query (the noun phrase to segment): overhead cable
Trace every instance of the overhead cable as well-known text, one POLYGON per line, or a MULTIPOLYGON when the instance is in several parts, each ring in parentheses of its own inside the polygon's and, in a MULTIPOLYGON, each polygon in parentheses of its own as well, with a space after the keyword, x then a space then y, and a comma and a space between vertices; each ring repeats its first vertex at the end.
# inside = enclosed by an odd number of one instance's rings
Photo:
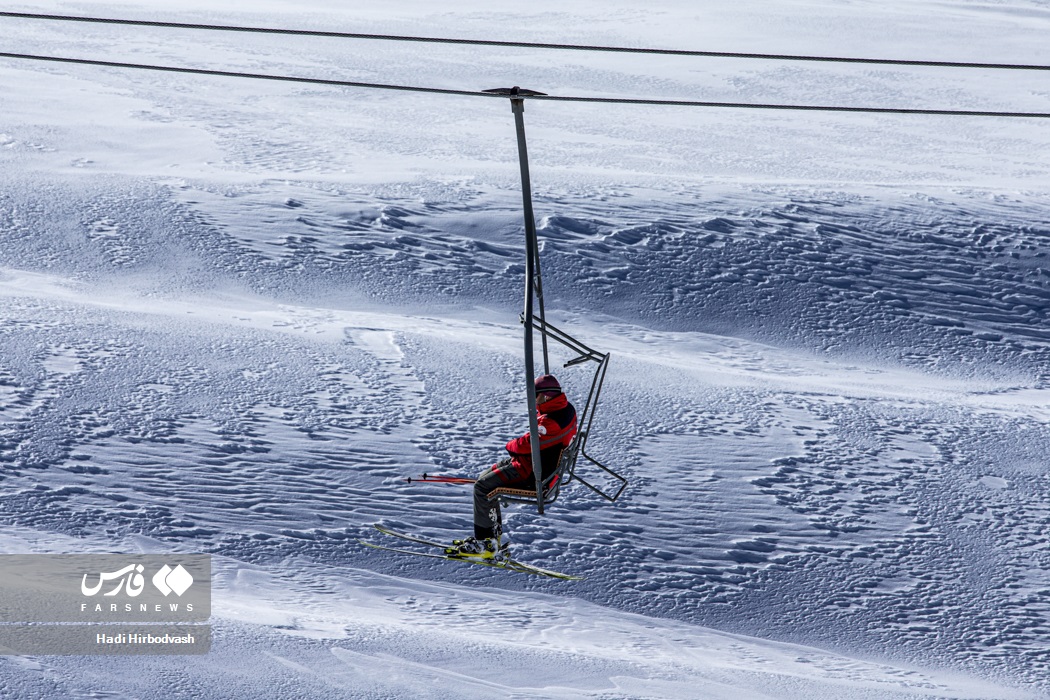
MULTIPOLYGON (((592 103, 692 107, 861 113, 879 114, 1027 118, 1050 118, 1050 113, 970 110, 833 106, 813 105, 740 103, 705 101, 602 97, 594 97, 523 94, 515 99, 592 103)), ((10 53, 0 53, 0 58, 4 58, 129 69, 135 69, 210 76, 254 79, 341 87, 373 89, 477 97, 504 98, 508 96, 489 92, 349 81, 341 80, 214 70, 184 67, 128 63, 77 58, 10 53)))
POLYGON ((7 58, 119 68, 136 69, 211 76, 255 79, 312 84, 340 87, 352 87, 456 95, 493 97, 495 95, 474 91, 357 82, 328 79, 215 70, 184 67, 128 63, 77 58, 10 53, 0 53, 0 58, 7 58))
POLYGON ((361 33, 185 23, 12 12, 0 12, 0 17, 42 20, 198 30, 257 33, 299 36, 469 45, 554 50, 564 50, 700 57, 865 64, 932 67, 1050 71, 1050 65, 895 59, 756 53, 644 48, 470 39, 361 33))

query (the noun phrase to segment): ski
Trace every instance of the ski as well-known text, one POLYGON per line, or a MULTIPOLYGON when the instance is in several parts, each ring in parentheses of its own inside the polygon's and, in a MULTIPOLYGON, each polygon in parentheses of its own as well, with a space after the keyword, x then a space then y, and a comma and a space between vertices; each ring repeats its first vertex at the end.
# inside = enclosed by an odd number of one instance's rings
POLYGON ((357 540, 362 544, 371 548, 393 552, 423 557, 455 561, 463 561, 468 563, 486 566, 493 568, 508 568, 508 560, 496 560, 474 559, 463 558, 440 554, 390 547, 369 542, 362 540, 357 540))
MULTIPOLYGON (((584 577, 564 573, 543 568, 511 559, 506 560, 511 566, 512 570, 551 578, 560 580, 573 581, 579 581, 584 580, 584 577)), ((460 558, 456 560, 466 560, 460 558)))
MULTIPOLYGON (((583 577, 576 576, 538 567, 515 560, 508 557, 497 560, 478 559, 404 549, 389 547, 359 540, 363 544, 371 548, 418 556, 464 562, 536 575, 562 580, 583 580, 583 577)), ((382 533, 405 540, 444 550, 449 545, 403 533, 375 524, 375 528, 382 533)))
POLYGON ((583 580, 583 577, 576 576, 537 567, 510 559, 491 560, 460 557, 384 546, 362 540, 357 540, 362 544, 371 548, 416 556, 462 562, 524 573, 562 580, 583 580))
POLYGON ((376 523, 374 525, 375 529, 384 534, 400 538, 405 540, 443 549, 449 545, 442 543, 395 531, 376 523))

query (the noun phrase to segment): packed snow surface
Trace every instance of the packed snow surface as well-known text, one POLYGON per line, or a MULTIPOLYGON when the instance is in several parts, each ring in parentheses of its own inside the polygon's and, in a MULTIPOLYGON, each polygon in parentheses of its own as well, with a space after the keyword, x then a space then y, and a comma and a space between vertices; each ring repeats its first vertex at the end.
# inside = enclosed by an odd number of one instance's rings
MULTIPOLYGON (((0 552, 211 552, 214 563, 214 648, 206 657, 0 657, 0 696, 15 698, 664 698, 889 699, 1050 697, 1050 244, 1050 121, 825 114, 527 102, 526 115, 547 312, 555 324, 612 357, 589 451, 631 480, 615 505, 572 483, 543 518, 526 505, 504 511, 516 559, 585 577, 574 583, 370 550, 357 540, 381 541, 373 522, 444 541, 471 531, 469 487, 405 482, 421 472, 474 476, 526 427, 522 355, 523 225, 512 115, 507 102, 2 60, 0 75, 0 552)), ((246 35, 1 19, 4 51, 471 90, 519 85, 553 94, 1050 112, 1046 74, 640 56, 246 35)), ((550 3, 497 11, 490 3, 306 3, 145 3, 23 2, 5 10, 381 33, 734 51, 1050 64, 1048 2, 778 2, 550 3)), ((580 405, 592 371, 555 348, 551 365, 580 405)))

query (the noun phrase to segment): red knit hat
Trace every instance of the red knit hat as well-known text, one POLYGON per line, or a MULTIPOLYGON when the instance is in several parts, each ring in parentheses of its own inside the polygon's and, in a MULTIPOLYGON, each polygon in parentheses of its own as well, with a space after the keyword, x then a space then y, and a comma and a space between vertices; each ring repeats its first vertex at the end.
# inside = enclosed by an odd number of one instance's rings
POLYGON ((535 388, 537 393, 550 393, 561 392, 561 388, 559 382, 553 375, 548 374, 535 378, 535 388))

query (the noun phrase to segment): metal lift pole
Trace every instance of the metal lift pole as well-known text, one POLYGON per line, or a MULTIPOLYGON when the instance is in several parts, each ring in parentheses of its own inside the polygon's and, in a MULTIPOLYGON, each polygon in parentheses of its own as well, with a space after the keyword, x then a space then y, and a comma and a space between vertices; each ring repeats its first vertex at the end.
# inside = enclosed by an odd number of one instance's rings
POLYGON ((539 514, 543 515, 542 480, 542 471, 536 406, 535 373, 533 351, 533 307, 535 264, 538 256, 537 251, 535 225, 531 196, 531 186, 523 120, 524 100, 511 98, 511 104, 515 118, 522 184, 522 191, 526 238, 526 274, 524 315, 525 319, 525 343, 524 347, 527 399, 530 433, 531 458, 535 481, 539 514))
MULTIPOLYGON (((537 269, 538 255, 534 214, 533 210, 523 116, 524 108, 524 96, 544 94, 516 87, 486 90, 486 92, 509 96, 515 120, 521 175, 524 219, 526 238, 526 270, 524 315, 524 350, 527 405, 529 420, 531 454, 539 513, 543 514, 542 472, 536 404, 535 375, 533 344, 534 320, 533 312, 534 282, 537 269)), ((546 369, 546 343, 544 338, 544 357, 546 369)))
MULTIPOLYGON (((527 253, 532 261, 532 272, 527 271, 526 276, 536 297, 540 321, 545 323, 545 313, 539 250, 531 194, 531 183, 523 116, 524 108, 524 99, 514 95, 542 95, 540 93, 515 87, 510 89, 512 108, 515 118, 522 186, 524 216, 526 233, 527 253), (528 250, 531 243, 531 254, 528 250)), ((541 333, 544 374, 550 374, 549 354, 546 334, 541 333)))
POLYGON ((541 335, 544 369, 544 374, 550 374, 547 334, 542 329, 546 325, 542 283, 542 277, 540 267, 540 257, 539 253, 538 242, 534 238, 535 266, 535 288, 539 312, 539 317, 541 324, 541 335))

